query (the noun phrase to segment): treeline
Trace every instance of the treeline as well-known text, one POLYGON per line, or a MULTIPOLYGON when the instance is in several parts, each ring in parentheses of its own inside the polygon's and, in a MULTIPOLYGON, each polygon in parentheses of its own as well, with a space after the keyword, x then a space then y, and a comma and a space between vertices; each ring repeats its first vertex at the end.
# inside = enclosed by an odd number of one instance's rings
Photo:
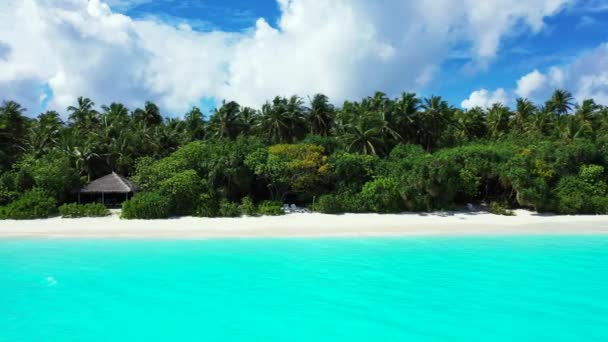
POLYGON ((44 217, 56 212, 56 206, 73 201, 72 191, 88 181, 113 171, 133 178, 144 190, 125 205, 125 217, 166 217, 170 215, 235 216, 245 213, 277 214, 282 202, 297 203, 326 213, 423 211, 457 208, 468 203, 487 203, 495 212, 508 213, 508 208, 520 207, 566 214, 595 214, 608 212, 606 173, 608 138, 608 109, 588 99, 577 105, 568 91, 558 90, 541 106, 519 98, 514 109, 497 103, 490 108, 457 109, 437 96, 422 99, 408 92, 392 100, 382 93, 335 108, 326 96, 319 94, 307 99, 277 97, 257 110, 227 101, 207 117, 196 107, 180 118, 163 118, 158 107, 149 101, 140 109, 130 110, 118 102, 98 109, 90 99, 80 98, 64 115, 51 111, 29 119, 19 104, 11 101, 3 102, 0 111, 0 217, 44 217), (46 203, 46 208, 36 208, 36 203, 46 203))

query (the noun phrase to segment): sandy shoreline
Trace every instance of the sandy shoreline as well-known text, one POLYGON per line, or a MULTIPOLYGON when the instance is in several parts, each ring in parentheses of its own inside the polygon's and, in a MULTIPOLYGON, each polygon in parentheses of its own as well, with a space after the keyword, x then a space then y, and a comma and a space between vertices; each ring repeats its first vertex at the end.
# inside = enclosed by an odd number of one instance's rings
POLYGON ((24 221, 0 221, 0 238, 28 237, 65 238, 219 238, 290 237, 391 236, 513 235, 530 234, 608 234, 608 216, 545 216, 521 210, 513 217, 506 217, 483 213, 442 213, 387 215, 365 214, 326 215, 320 214, 293 214, 277 217, 211 218, 198 218, 188 217, 165 220, 120 220, 117 215, 101 218, 66 219, 58 218, 24 221))

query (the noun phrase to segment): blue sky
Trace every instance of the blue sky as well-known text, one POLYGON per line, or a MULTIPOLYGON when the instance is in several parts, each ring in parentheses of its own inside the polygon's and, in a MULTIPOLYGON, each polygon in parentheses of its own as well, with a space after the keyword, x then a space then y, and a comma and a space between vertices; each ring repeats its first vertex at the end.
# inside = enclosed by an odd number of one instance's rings
MULTIPOLYGON (((506 38, 502 43, 501 52, 493 63, 485 70, 470 73, 463 69, 469 59, 461 56, 454 56, 442 64, 441 73, 437 80, 419 91, 423 95, 439 94, 457 105, 474 90, 479 88, 492 89, 503 87, 515 87, 514 80, 533 69, 544 70, 554 65, 567 64, 585 51, 593 49, 608 39, 608 6, 598 6, 584 3, 574 9, 560 11, 557 15, 546 18, 546 28, 539 34, 524 34, 506 38)), ((258 18, 265 18, 271 25, 276 25, 281 13, 275 0, 265 0, 247 1, 243 0, 181 1, 177 6, 173 1, 161 1, 125 7, 124 13, 130 16, 144 18, 151 15, 178 23, 185 22, 200 30, 242 31, 250 29, 258 18)), ((206 107, 212 106, 210 99, 206 98, 202 105, 206 107)))
POLYGON ((494 62, 486 70, 470 75, 462 72, 462 60, 449 61, 444 65, 442 76, 438 78, 439 82, 430 87, 427 91, 447 96, 453 103, 458 103, 468 96, 472 90, 481 88, 490 89, 515 87, 515 81, 524 74, 534 69, 545 70, 556 65, 564 65, 569 63, 585 52, 593 49, 608 39, 608 11, 596 12, 570 11, 564 11, 553 17, 546 19, 546 28, 539 34, 525 34, 505 39, 502 45, 501 51, 494 62))
POLYGON ((553 88, 567 88, 580 100, 591 96, 608 106, 608 2, 601 0, 509 0, 434 0, 428 1, 394 0, 378 3, 365 0, 261 0, 257 1, 229 0, 8 0, 0 6, 0 94, 22 102, 33 112, 51 109, 62 111, 80 95, 91 97, 99 105, 118 100, 133 108, 148 100, 156 101, 167 115, 180 115, 196 104, 208 113, 221 100, 235 100, 242 104, 257 107, 275 95, 310 95, 323 91, 338 104, 345 100, 356 100, 377 90, 397 97, 401 91, 413 91, 425 97, 435 93, 444 97, 457 107, 488 106, 495 102, 510 104, 520 95, 540 102, 553 88))

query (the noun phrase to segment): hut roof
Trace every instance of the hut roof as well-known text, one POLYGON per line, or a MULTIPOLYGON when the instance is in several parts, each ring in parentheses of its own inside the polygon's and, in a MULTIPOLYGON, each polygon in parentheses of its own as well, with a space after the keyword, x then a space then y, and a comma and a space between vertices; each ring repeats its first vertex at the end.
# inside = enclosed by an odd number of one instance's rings
POLYGON ((93 181, 80 190, 81 193, 125 193, 136 192, 140 189, 137 185, 125 178, 119 175, 114 172, 112 173, 100 178, 93 181))

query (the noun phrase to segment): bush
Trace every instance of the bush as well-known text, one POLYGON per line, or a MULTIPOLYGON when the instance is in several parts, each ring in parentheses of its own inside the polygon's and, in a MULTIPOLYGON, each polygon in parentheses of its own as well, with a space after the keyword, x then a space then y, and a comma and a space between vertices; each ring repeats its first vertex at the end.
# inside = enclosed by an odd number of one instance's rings
POLYGON ((6 206, 0 208, 0 219, 13 219, 20 220, 44 218, 50 217, 57 212, 57 207, 56 200, 50 196, 47 192, 40 189, 35 188, 25 193, 15 201, 6 206))
POLYGON ((347 190, 360 191, 364 184, 372 180, 380 160, 378 157, 367 155, 363 155, 355 153, 347 153, 342 152, 334 154, 330 158, 330 164, 335 178, 336 188, 340 191, 347 190))
POLYGON ((514 216, 514 212, 511 210, 509 210, 506 204, 497 202, 491 202, 489 208, 489 212, 496 215, 509 216, 514 216))
POLYGON ((194 170, 187 170, 176 174, 167 179, 163 180, 159 185, 159 193, 167 197, 170 201, 172 205, 172 213, 176 215, 192 215, 196 201, 203 189, 203 183, 201 179, 194 170))
POLYGON ((219 209, 218 204, 214 197, 208 193, 204 193, 199 196, 198 202, 194 211, 193 215, 197 217, 217 217, 219 209))
POLYGON ((171 204, 167 198, 158 193, 150 192, 144 192, 137 194, 123 204, 121 218, 128 219, 154 219, 169 218, 171 211, 171 204))
POLYGON ((328 194, 330 195, 323 195, 319 197, 315 203, 314 207, 314 211, 326 214, 340 214, 345 212, 344 207, 340 201, 339 196, 328 194))
POLYGON ((606 183, 603 179, 603 167, 595 165, 588 165, 581 168, 578 176, 567 176, 562 178, 558 184, 556 191, 558 202, 558 209, 560 214, 574 215, 575 214, 604 214, 608 212, 608 187, 606 183))
POLYGON ((315 211, 327 214, 358 213, 362 213, 371 212, 368 206, 365 202, 363 195, 359 193, 346 192, 335 195, 324 195, 319 197, 314 207, 315 211))
POLYGON ((256 216, 257 214, 257 210, 252 200, 249 196, 247 196, 241 199, 241 209, 242 213, 248 216, 256 216))
POLYGON ((395 213, 403 211, 404 207, 403 200, 398 192, 399 184, 396 179, 384 177, 385 178, 379 178, 365 184, 361 193, 361 198, 368 208, 372 211, 378 213, 395 213))
POLYGON ((218 215, 220 217, 240 217, 241 215, 241 211, 237 203, 232 202, 225 199, 224 199, 220 202, 219 206, 218 215))
POLYGON ((259 214, 269 216, 280 216, 285 214, 280 202, 274 201, 264 201, 258 206, 258 210, 259 214))
POLYGON ((8 189, 2 184, 0 184, 0 206, 3 206, 8 204, 15 200, 17 196, 17 193, 8 189))
POLYGON ((20 162, 16 163, 14 167, 17 171, 15 177, 15 191, 19 192, 23 192, 34 187, 46 190, 47 194, 60 202, 64 201, 68 196, 71 190, 80 187, 80 179, 69 158, 58 151, 53 151, 48 154, 41 157, 37 157, 33 155, 25 155, 20 162))
POLYGON ((62 218, 68 218, 93 217, 102 217, 110 215, 110 211, 103 205, 99 203, 83 204, 79 204, 74 203, 70 204, 64 204, 59 207, 59 212, 62 218))

